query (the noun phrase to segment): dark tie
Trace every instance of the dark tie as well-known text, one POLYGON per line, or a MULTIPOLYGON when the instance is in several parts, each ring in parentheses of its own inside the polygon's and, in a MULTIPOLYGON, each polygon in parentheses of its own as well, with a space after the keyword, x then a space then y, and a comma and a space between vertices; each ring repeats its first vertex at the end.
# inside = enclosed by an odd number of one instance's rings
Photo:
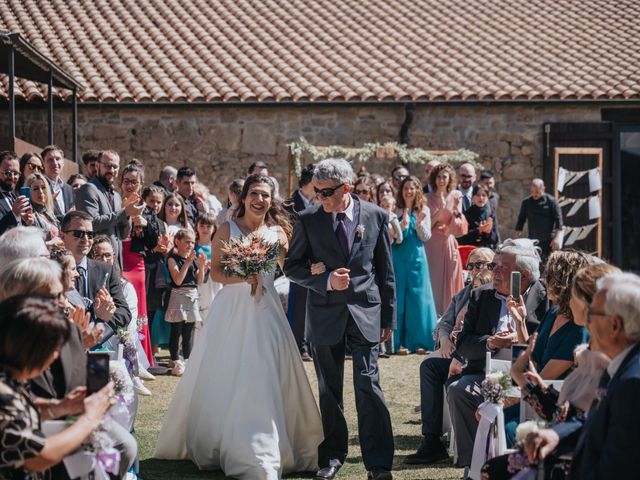
POLYGON ((340 212, 336 216, 338 223, 336 230, 336 235, 341 248, 346 257, 350 256, 349 255, 349 245, 347 235, 347 231, 345 223, 346 215, 344 212, 340 212))
POLYGON ((78 278, 76 280, 76 289, 80 294, 83 298, 87 296, 86 287, 86 269, 81 266, 77 266, 76 268, 79 274, 78 278))
POLYGON ((115 197, 114 190, 112 189, 107 189, 106 192, 109 203, 111 207, 112 211, 115 211, 115 197))
POLYGON ((465 211, 471 206, 471 202, 469 198, 465 195, 463 193, 463 210, 465 210, 465 211))

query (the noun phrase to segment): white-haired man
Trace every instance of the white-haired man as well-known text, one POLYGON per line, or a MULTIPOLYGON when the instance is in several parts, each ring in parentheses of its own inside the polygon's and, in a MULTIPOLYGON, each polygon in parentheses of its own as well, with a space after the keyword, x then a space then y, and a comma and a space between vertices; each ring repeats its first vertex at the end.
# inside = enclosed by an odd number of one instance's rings
POLYGON ((325 437, 318 449, 319 470, 315 479, 332 480, 345 462, 348 448, 348 431, 343 409, 343 380, 346 343, 352 349, 354 384, 362 456, 370 480, 390 480, 394 449, 391 420, 380 385, 377 361, 379 342, 388 339, 395 324, 395 280, 391 259, 387 212, 368 202, 361 202, 357 196, 351 195, 353 171, 347 160, 328 159, 318 163, 314 171, 313 186, 320 203, 301 212, 296 224, 284 268, 285 273, 291 280, 308 289, 306 304, 307 337, 312 346, 313 358, 319 380, 320 406, 325 437), (323 262, 326 268, 324 273, 312 276, 310 268, 312 262, 323 262))
POLYGON ((536 247, 528 240, 516 240, 508 239, 499 248, 494 258, 493 284, 482 286, 472 291, 462 329, 457 339, 456 349, 451 355, 453 359, 449 368, 447 386, 447 397, 458 450, 458 466, 470 467, 477 426, 475 416, 476 408, 484 401, 480 393, 480 385, 485 375, 484 371, 486 352, 510 358, 510 347, 516 340, 516 326, 507 309, 507 300, 510 293, 510 274, 514 271, 521 272, 521 281, 520 290, 523 294, 528 313, 526 320, 527 331, 532 335, 549 307, 545 287, 539 281, 540 274, 539 267, 540 258, 536 247))
POLYGON ((576 417, 528 436, 525 443, 526 452, 532 462, 537 462, 552 453, 574 453, 569 478, 583 480, 636 478, 640 469, 640 457, 637 453, 640 437, 640 365, 640 277, 630 273, 614 273, 601 278, 597 283, 597 290, 589 309, 587 326, 594 342, 599 350, 612 359, 600 380, 600 390, 586 416, 576 417))
POLYGON ((24 258, 30 258, 42 256, 49 256, 49 254, 42 231, 35 227, 19 226, 4 233, 0 238, 0 265, 4 265, 13 260, 24 258))

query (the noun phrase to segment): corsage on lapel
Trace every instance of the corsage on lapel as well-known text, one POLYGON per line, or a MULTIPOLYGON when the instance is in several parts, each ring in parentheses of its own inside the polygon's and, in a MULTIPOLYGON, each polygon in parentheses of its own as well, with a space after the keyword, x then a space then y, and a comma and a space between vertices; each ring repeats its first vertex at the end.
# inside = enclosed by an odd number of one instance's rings
POLYGON ((359 240, 362 240, 365 230, 365 225, 363 224, 358 224, 355 231, 356 238, 359 240))

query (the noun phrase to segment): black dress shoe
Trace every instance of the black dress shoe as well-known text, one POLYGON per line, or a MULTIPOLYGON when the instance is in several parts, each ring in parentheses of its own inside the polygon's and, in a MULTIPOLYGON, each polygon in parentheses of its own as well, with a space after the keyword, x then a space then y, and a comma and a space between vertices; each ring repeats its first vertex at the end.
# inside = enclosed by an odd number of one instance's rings
POLYGON ((330 467, 325 467, 317 471, 315 476, 315 480, 333 480, 336 476, 340 468, 339 466, 328 466, 330 467))
POLYGON ((368 472, 368 480, 393 480, 393 478, 392 474, 389 470, 381 469, 374 469, 368 472))
POLYGON ((430 438, 424 437, 416 453, 407 456, 404 460, 404 464, 430 464, 450 459, 448 453, 444 445, 436 438, 430 438))

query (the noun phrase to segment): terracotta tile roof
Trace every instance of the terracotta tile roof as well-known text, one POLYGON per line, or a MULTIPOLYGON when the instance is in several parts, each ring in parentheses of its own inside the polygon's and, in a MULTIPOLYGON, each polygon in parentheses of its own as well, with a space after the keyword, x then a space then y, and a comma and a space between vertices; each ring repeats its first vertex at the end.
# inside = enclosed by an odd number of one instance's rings
MULTIPOLYGON (((80 99, 85 102, 310 102, 409 101, 437 100, 640 99, 640 1, 634 0, 190 0, 2 0, 5 5, 0 10, 0 30, 18 31, 87 87, 80 99)), ((20 80, 16 93, 29 100, 42 99, 47 87, 20 80)), ((69 92, 59 91, 61 98, 68 98, 69 92)), ((1 79, 5 97, 7 80, 1 79)))

